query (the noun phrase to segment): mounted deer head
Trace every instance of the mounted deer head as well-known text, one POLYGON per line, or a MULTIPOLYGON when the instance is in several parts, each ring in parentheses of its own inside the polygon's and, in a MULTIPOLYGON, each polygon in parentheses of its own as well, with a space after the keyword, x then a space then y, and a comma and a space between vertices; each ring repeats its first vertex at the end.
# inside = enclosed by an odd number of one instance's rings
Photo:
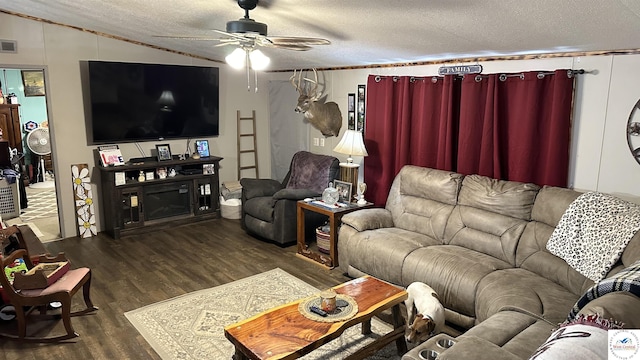
POLYGON ((326 103, 319 101, 323 93, 318 91, 318 76, 316 68, 313 69, 315 79, 314 80, 303 77, 302 69, 296 78, 297 71, 291 76, 290 81, 299 93, 298 103, 295 109, 296 112, 303 113, 305 118, 326 137, 334 136, 338 137, 342 123, 342 117, 341 112, 338 106, 335 102, 328 102, 326 103))

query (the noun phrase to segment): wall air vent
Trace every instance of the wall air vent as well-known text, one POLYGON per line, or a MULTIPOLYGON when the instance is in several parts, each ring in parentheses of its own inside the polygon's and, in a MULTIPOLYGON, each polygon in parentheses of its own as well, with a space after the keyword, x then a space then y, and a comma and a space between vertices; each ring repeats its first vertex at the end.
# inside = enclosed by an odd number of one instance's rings
POLYGON ((17 53, 17 41, 11 40, 0 40, 0 53, 17 53))

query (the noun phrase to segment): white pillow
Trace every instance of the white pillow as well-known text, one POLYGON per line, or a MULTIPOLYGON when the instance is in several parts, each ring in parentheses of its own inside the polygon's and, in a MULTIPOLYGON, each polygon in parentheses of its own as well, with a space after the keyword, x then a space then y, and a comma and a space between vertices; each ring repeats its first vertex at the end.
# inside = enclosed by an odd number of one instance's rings
POLYGON ((601 318, 599 315, 580 315, 574 320, 561 324, 559 328, 538 348, 530 358, 530 360, 555 360, 559 359, 568 360, 601 359, 606 360, 608 356, 608 330, 622 327, 617 322, 601 318))

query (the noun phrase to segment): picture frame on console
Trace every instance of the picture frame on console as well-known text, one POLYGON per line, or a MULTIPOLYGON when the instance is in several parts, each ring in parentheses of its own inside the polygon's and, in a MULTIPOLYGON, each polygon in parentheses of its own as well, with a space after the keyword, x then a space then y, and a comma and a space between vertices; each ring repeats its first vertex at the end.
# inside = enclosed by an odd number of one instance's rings
POLYGON ((196 140, 195 144, 196 148, 196 150, 202 159, 210 156, 210 154, 208 140, 196 140))
POLYGON ((352 188, 352 184, 351 183, 338 180, 334 180, 334 186, 338 191, 339 196, 339 200, 338 201, 342 203, 349 203, 350 201, 352 188))
POLYGON ((172 156, 169 144, 160 144, 156 146, 157 159, 159 162, 164 161, 172 160, 172 156))

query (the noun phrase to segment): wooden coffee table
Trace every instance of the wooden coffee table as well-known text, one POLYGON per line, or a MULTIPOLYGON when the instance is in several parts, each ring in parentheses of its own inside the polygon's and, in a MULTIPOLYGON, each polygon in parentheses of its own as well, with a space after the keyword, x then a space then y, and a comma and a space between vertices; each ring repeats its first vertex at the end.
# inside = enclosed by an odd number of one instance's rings
POLYGON ((224 327, 225 335, 235 346, 234 360, 255 359, 295 359, 306 354, 340 336, 344 330, 357 324, 362 324, 362 334, 371 333, 371 318, 387 309, 392 308, 394 330, 370 343, 346 359, 362 359, 374 353, 395 340, 399 355, 407 351, 404 335, 404 320, 400 313, 400 304, 408 297, 405 290, 369 276, 364 276, 332 288, 339 294, 345 294, 354 298, 358 305, 358 313, 348 320, 337 322, 318 322, 307 318, 299 312, 298 306, 302 299, 275 308, 234 324, 224 327))

